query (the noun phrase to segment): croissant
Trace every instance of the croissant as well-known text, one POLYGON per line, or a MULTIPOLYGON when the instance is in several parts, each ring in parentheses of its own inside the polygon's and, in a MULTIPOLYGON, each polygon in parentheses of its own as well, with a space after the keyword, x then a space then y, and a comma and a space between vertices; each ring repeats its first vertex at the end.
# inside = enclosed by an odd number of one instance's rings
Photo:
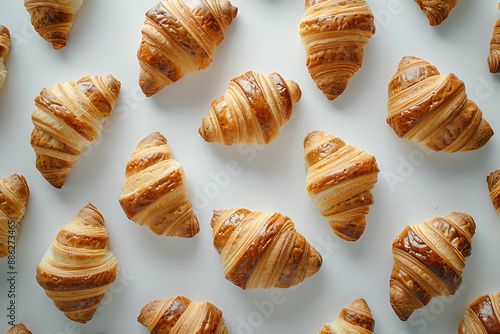
POLYGON ((60 49, 65 47, 66 45, 69 32, 73 24, 75 16, 85 0, 24 0, 24 4, 31 17, 31 22, 38 34, 47 41, 50 42, 54 49, 60 49))
POLYGON ((427 17, 431 26, 435 26, 440 24, 447 18, 451 11, 457 4, 457 0, 415 0, 427 17))
MULTIPOLYGON (((488 58, 489 71, 492 73, 500 73, 500 19, 498 19, 495 25, 493 32, 493 36, 490 42, 490 52, 488 58)), ((500 3, 499 6, 500 9, 500 3)))
POLYGON ((376 29, 372 12, 365 0, 305 0, 305 12, 299 27, 299 32, 306 51, 306 64, 310 75, 318 87, 326 96, 329 100, 333 100, 342 94, 346 88, 349 80, 362 66, 364 55, 364 49, 376 29))
POLYGON ((290 218, 279 213, 273 213, 253 212, 246 209, 215 210, 211 222, 213 230, 214 245, 221 259, 226 279, 242 289, 269 288, 273 287, 286 288, 297 285, 317 272, 322 264, 322 258, 319 252, 310 245, 304 237, 295 230, 295 226, 290 218))
POLYGON ((453 212, 444 218, 437 218, 417 225, 407 226, 394 242, 392 248, 395 263, 392 270, 390 282, 390 302, 395 312, 401 320, 405 321, 410 317, 414 310, 424 307, 435 296, 448 296, 455 293, 460 287, 462 280, 462 275, 466 260, 471 253, 471 240, 475 232, 475 223, 471 216, 463 213, 453 212))
POLYGON ((477 298, 469 304, 460 324, 458 331, 459 334, 472 334, 495 333, 500 333, 500 294, 495 295, 487 294, 477 298))
POLYGON ((224 95, 212 103, 209 113, 203 120, 199 132, 205 141, 221 143, 225 145, 242 144, 259 145, 268 143, 279 137, 279 131, 290 118, 292 113, 294 103, 300 101, 301 91, 297 83, 291 80, 286 80, 277 73, 273 73, 268 76, 249 71, 238 77, 232 79, 224 95))
POLYGON ((20 224, 24 218, 30 193, 28 185, 25 178, 20 175, 14 174, 4 179, 0 179, 0 257, 6 257, 14 247, 20 228, 20 224))
POLYGON ((191 238, 199 232, 199 224, 196 216, 193 211, 192 205, 188 198, 185 173, 180 163, 173 159, 171 151, 167 144, 167 140, 158 132, 154 132, 141 141, 137 147, 126 167, 126 180, 119 201, 124 211, 130 219, 142 225, 146 225, 155 233, 159 235, 184 237, 191 238))
POLYGON ((10 50, 10 33, 8 29, 4 26, 0 24, 0 88, 2 88, 4 84, 7 74, 7 70, 5 62, 10 50))
POLYGON ((20 323, 10 328, 7 334, 32 334, 32 332, 27 329, 24 324, 20 323))
POLYGON ((140 66, 140 74, 139 83, 142 90, 147 97, 152 96, 165 86, 177 81, 187 73, 191 73, 205 69, 212 61, 216 48, 223 41, 226 30, 237 13, 237 9, 227 0, 167 0, 160 2, 146 13, 146 17, 142 31, 142 40, 137 54, 140 66))
POLYGON ((495 209, 499 214, 500 216, 500 169, 496 170, 489 175, 486 179, 490 193, 490 197, 493 205, 495 209))
POLYGON ((327 217, 333 230, 340 238, 350 241, 357 241, 365 230, 366 222, 365 215, 369 213, 370 205, 374 203, 372 190, 377 180, 379 169, 374 157, 355 147, 348 145, 339 138, 320 131, 313 131, 308 134, 304 141, 306 168, 307 166, 306 187, 307 193, 322 215, 327 217))
POLYGON ((104 121, 108 118, 116 102, 120 89, 120 82, 109 74, 107 77, 87 76, 76 82, 67 82, 51 88, 44 88, 35 99, 36 107, 32 115, 32 120, 34 124, 34 129, 31 135, 31 144, 36 153, 36 166, 46 180, 54 187, 61 188, 75 162, 81 154, 93 141, 99 137, 102 130, 104 121))
POLYGON ((36 278, 40 286, 44 288, 48 297, 53 300, 58 309, 63 312, 70 319, 77 322, 85 323, 91 320, 109 285, 115 281, 118 267, 116 257, 108 248, 108 235, 104 223, 104 219, 98 210, 90 204, 80 211, 73 221, 61 229, 55 241, 49 248, 37 267, 36 278))
POLYGON ((338 319, 331 323, 324 325, 318 334, 368 334, 373 333, 375 325, 375 321, 372 316, 371 311, 364 299, 356 299, 350 306, 343 309, 341 311, 338 319))
POLYGON ((138 318, 138 322, 145 326, 150 333, 159 334, 189 334, 193 333, 200 334, 226 334, 228 333, 222 313, 219 309, 209 302, 193 302, 185 297, 180 296, 164 300, 156 300, 149 303, 143 307, 138 318))
POLYGON ((399 137, 421 143, 436 151, 453 152, 475 150, 485 145, 493 134, 493 130, 485 119, 475 103, 467 99, 464 83, 453 74, 440 75, 439 71, 431 64, 421 59, 414 57, 404 57, 399 64, 398 68, 389 85, 388 115, 387 122, 399 137))

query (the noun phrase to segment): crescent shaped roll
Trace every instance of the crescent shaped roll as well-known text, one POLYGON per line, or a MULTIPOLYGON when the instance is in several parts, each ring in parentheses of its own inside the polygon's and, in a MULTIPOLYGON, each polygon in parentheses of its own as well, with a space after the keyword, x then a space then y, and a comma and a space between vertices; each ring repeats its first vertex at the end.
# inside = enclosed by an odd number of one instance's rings
POLYGON ((477 298, 469 304, 462 318, 458 331, 459 334, 469 334, 500 333, 500 294, 493 295, 487 294, 477 298))
POLYGON ((286 80, 277 73, 272 73, 268 77, 255 72, 249 71, 238 77, 232 79, 224 95, 212 103, 209 113, 203 120, 199 132, 203 139, 208 142, 214 142, 226 145, 241 144, 260 145, 269 143, 278 137, 280 130, 291 117, 294 103, 300 101, 301 91, 297 83, 291 80, 286 80))
POLYGON ((14 248, 21 226, 20 224, 24 218, 26 211, 30 193, 28 185, 25 178, 22 175, 14 174, 6 178, 0 180, 0 257, 6 257, 14 248))
POLYGON ((2 88, 4 84, 7 75, 6 60, 10 50, 10 33, 6 26, 0 25, 0 88, 2 88))
POLYGON ((76 82, 72 81, 57 85, 51 88, 44 88, 35 99, 36 108, 32 115, 34 129, 31 135, 31 144, 36 153, 36 166, 46 180, 54 187, 61 188, 64 184, 66 178, 74 164, 84 150, 92 144, 101 134, 105 120, 110 116, 119 94, 121 85, 113 76, 109 75, 104 77, 94 76, 86 76, 76 82))
POLYGON ((32 332, 27 329, 24 324, 20 323, 10 328, 7 334, 32 334, 32 332))
POLYGON ((457 4, 457 0, 415 0, 415 1, 426 15, 431 26, 435 26, 440 24, 447 18, 451 11, 457 4))
MULTIPOLYGON (((489 69, 490 73, 500 73, 500 19, 498 19, 494 27, 493 34, 492 38, 490 42, 490 51, 489 55, 487 59, 488 61, 489 69)), ((499 8, 500 10, 500 3, 499 8)))
POLYGON ((369 43, 369 39, 375 34, 375 25, 373 13, 365 0, 305 0, 305 12, 299 27, 299 32, 306 51, 306 64, 310 75, 318 87, 326 96, 329 100, 333 100, 342 94, 347 87, 349 79, 361 68, 364 56, 364 48, 369 43))
POLYGON ((146 13, 146 17, 142 31, 142 40, 137 54, 140 66, 140 73, 139 84, 145 95, 149 97, 155 94, 165 86, 177 81, 185 74, 203 70, 211 63, 217 47, 223 40, 228 27, 237 13, 237 9, 227 0, 165 0, 157 4, 146 13))
POLYGON ((38 34, 50 43, 54 49, 60 49, 65 47, 68 39, 69 32, 73 24, 75 16, 85 0, 24 0, 24 4, 31 17, 31 22, 38 34))
POLYGON ((219 309, 209 302, 201 302, 203 303, 194 302, 185 297, 180 296, 164 300, 156 300, 149 303, 143 307, 138 318, 138 322, 145 326, 150 333, 159 334, 226 334, 228 333, 222 313, 219 309))
POLYGON ((499 214, 500 216, 500 169, 496 170, 488 175, 486 179, 490 193, 490 198, 495 209, 499 214))
POLYGON ((293 223, 290 218, 279 213, 273 213, 253 212, 246 209, 215 210, 211 222, 213 230, 214 246, 220 255, 226 279, 242 289, 269 288, 273 287, 286 288, 297 285, 317 272, 322 264, 322 258, 318 251, 313 248, 302 235, 297 232, 293 223))
POLYGON ((475 231, 475 223, 471 216, 463 213, 453 212, 444 218, 435 218, 430 221, 415 225, 407 226, 394 242, 392 248, 395 263, 392 270, 390 281, 390 300, 392 308, 401 320, 406 321, 416 309, 424 307, 434 297, 452 295, 458 290, 461 284, 466 259, 470 256, 472 247, 471 241, 475 231))
POLYGON ((423 144, 435 151, 453 152, 475 150, 485 145, 493 134, 493 130, 483 117, 481 111, 475 103, 468 99, 464 83, 453 74, 440 75, 439 71, 431 64, 421 59, 414 57, 404 57, 399 64, 398 68, 389 85, 388 117, 387 122, 399 137, 423 144))
POLYGON ((126 169, 126 179, 123 189, 123 193, 119 199, 120 205, 129 218, 138 224, 148 226, 156 235, 175 236, 187 238, 191 238, 199 232, 199 224, 191 203, 188 198, 186 177, 182 165, 173 159, 171 151, 167 144, 167 139, 158 132, 154 132, 140 142, 128 163, 126 169))
POLYGON ((375 321, 371 313, 371 311, 364 299, 357 299, 349 306, 341 310, 338 319, 331 323, 325 324, 318 334, 373 334, 375 325, 375 321))
POLYGON ((366 217, 371 206, 374 202, 372 190, 377 180, 379 169, 374 157, 355 147, 348 145, 339 138, 320 131, 313 131, 308 134, 304 140, 305 158, 307 170, 306 183, 306 189, 309 196, 322 215, 328 219, 331 227, 337 236, 345 240, 352 241, 358 240, 364 232, 366 224, 366 217))
POLYGON ((57 308, 65 314, 69 319, 81 323, 85 323, 91 320, 109 285, 115 281, 118 268, 117 260, 113 252, 108 249, 108 242, 109 238, 104 223, 104 219, 98 210, 90 204, 81 210, 71 222, 61 229, 54 242, 49 248, 37 266, 36 277, 38 284, 43 287, 48 297, 52 299, 57 308))

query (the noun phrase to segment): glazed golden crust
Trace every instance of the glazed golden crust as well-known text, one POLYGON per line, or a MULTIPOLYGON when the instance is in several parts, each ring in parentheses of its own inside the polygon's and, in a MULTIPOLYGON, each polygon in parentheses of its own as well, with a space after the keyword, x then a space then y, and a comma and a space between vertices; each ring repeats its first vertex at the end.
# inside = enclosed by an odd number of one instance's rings
POLYGON ((372 191, 378 177, 379 169, 374 157, 355 147, 346 144, 339 138, 320 131, 313 131, 308 134, 304 140, 305 158, 307 170, 306 183, 307 193, 322 215, 328 219, 334 232, 343 239, 350 241, 358 240, 365 230, 366 222, 365 217, 374 201, 372 191))
POLYGON ((7 75, 6 60, 10 50, 10 33, 6 26, 0 25, 0 88, 2 88, 4 84, 7 75))
POLYGON ((435 26, 440 24, 447 18, 451 11, 457 4, 457 0, 414 0, 424 12, 428 19, 431 26, 435 26))
POLYGON ((301 96, 301 91, 298 85, 292 80, 286 80, 277 73, 265 76, 255 72, 249 71, 231 80, 227 90, 223 96, 212 103, 209 113, 203 120, 199 132, 205 141, 221 143, 225 145, 242 144, 267 144, 277 138, 280 130, 290 118, 293 110, 293 104, 299 101, 301 96))
POLYGON ((14 174, 4 179, 0 179, 0 257, 4 257, 8 255, 10 250, 13 249, 16 240, 20 230, 20 224, 24 218, 28 202, 30 192, 26 180, 22 175, 14 174), (15 229, 11 230, 14 225, 15 229))
POLYGON ((375 28, 374 17, 371 10, 365 0, 306 0, 306 9, 302 20, 299 26, 300 35, 306 51, 306 64, 311 77, 315 82, 318 88, 331 100, 337 98, 346 88, 349 80, 362 66, 364 55, 364 48, 368 43, 371 36, 375 34, 375 28))
POLYGON ((390 299, 392 307, 400 319, 405 321, 410 317, 414 310, 424 307, 435 296, 448 296, 455 293, 461 285, 462 275, 466 259, 471 255, 471 241, 475 231, 475 223, 471 216, 461 213, 453 212, 445 218, 435 218, 431 221, 416 225, 407 226, 393 243, 393 255, 395 263, 391 274, 390 285, 390 299))
POLYGON ((27 329, 24 324, 20 323, 10 328, 7 334, 32 334, 32 332, 27 329))
POLYGON ((372 334, 374 330, 375 324, 371 311, 364 299, 358 299, 349 306, 343 309, 340 313, 338 319, 331 323, 325 324, 318 334, 341 334, 345 333, 354 334, 372 334))
POLYGON ((140 66, 140 74, 139 83, 142 90, 146 96, 152 96, 164 87, 178 80, 186 73, 191 73, 205 69, 212 61, 216 48, 224 38, 225 32, 237 13, 237 9, 227 0, 167 0, 159 3, 146 13, 146 18, 142 32, 142 40, 137 54, 140 66))
POLYGON ((439 71, 431 64, 421 59, 414 57, 404 57, 399 64, 398 68, 389 85, 389 97, 387 122, 399 137, 423 144, 436 151, 453 152, 475 150, 485 145, 494 133, 487 121, 482 117, 482 113, 474 102, 468 100, 464 83, 453 74, 440 75, 439 71))
POLYGON ((500 294, 495 295, 487 294, 477 298, 469 304, 462 318, 458 331, 459 334, 482 334, 486 333, 489 334, 500 333, 500 294))
POLYGON ((24 4, 31 17, 31 22, 39 35, 50 43, 54 49, 60 49, 65 47, 66 45, 69 32, 73 24, 75 16, 85 0, 24 0, 24 4))
MULTIPOLYGON (((490 52, 488 58, 489 71, 492 73, 500 73, 500 19, 498 19, 495 25, 492 38, 490 42, 490 52)), ((500 4, 499 7, 500 9, 500 4)))
POLYGON ((192 205, 188 198, 186 177, 182 166, 173 158, 165 137, 158 132, 154 132, 140 142, 127 165, 126 170, 126 179, 123 189, 123 193, 119 199, 120 204, 128 217, 135 222, 147 226, 155 233, 159 235, 184 237, 189 238, 199 233, 199 224, 196 216, 193 211, 192 205))
POLYGON ((159 334, 226 334, 228 333, 222 313, 219 309, 209 302, 200 303, 191 301, 185 297, 179 296, 165 300, 156 300, 149 303, 143 307, 138 318, 138 322, 145 326, 150 333, 159 334))
POLYGON ((490 198, 495 209, 499 214, 500 216, 500 169, 496 170, 488 175, 486 179, 490 193, 490 198))
POLYGON ((274 287, 285 288, 296 285, 317 272, 322 264, 321 256, 307 241, 303 236, 296 231, 293 222, 287 217, 279 213, 252 212, 245 209, 215 210, 212 218, 211 225, 213 229, 214 246, 220 255, 224 269, 225 277, 234 284, 243 289, 268 288, 274 287))
POLYGON ((83 78, 76 82, 67 82, 51 88, 44 88, 35 99, 36 108, 31 116, 34 124, 34 129, 31 135, 31 144, 36 153, 36 167, 50 184, 57 188, 61 188, 72 167, 81 154, 94 140, 98 138, 102 130, 104 122, 109 116, 115 104, 120 91, 121 83, 112 76, 103 77, 95 76, 83 78))
POLYGON ((53 300, 55 305, 71 320, 83 323, 90 321, 109 285, 115 281, 118 268, 116 257, 108 248, 108 236, 103 217, 95 207, 89 204, 79 212, 77 216, 67 225, 60 230, 55 241, 49 248, 37 267, 36 279, 40 286, 44 288, 47 296, 53 300))

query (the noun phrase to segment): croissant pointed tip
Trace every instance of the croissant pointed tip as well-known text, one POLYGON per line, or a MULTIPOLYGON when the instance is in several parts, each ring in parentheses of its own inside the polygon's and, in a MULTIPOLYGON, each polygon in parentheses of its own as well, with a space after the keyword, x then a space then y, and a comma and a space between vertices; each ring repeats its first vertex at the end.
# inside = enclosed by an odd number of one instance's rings
POLYGON ((290 90, 290 92, 291 98, 294 103, 298 102, 301 98, 302 94, 301 90, 299 86, 295 81, 291 80, 286 80, 288 86, 290 90))

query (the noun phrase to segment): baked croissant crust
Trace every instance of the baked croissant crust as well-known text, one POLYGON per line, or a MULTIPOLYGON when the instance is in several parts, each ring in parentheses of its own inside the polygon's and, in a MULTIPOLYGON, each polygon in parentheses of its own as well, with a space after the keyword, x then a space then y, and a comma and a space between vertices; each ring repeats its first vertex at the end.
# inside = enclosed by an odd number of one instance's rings
POLYGON ((199 232, 199 224, 196 216, 193 211, 192 205, 188 198, 186 178, 183 168, 180 163, 173 159, 171 151, 167 144, 167 139, 158 132, 154 132, 140 142, 127 165, 126 170, 126 179, 123 189, 123 193, 119 199, 120 205, 129 218, 138 224, 147 226, 155 233, 159 235, 184 237, 191 238, 199 232))
POLYGON ((191 73, 205 69, 212 61, 216 48, 223 40, 228 27, 237 13, 237 9, 227 0, 167 0, 160 2, 146 13, 146 17, 142 31, 142 40, 137 54, 140 66, 140 74, 139 83, 142 90, 146 96, 152 96, 165 86, 177 81, 187 73, 191 73))
POLYGON ((91 320, 109 285, 115 281, 118 269, 117 260, 113 252, 108 249, 108 235, 104 223, 104 219, 98 210, 90 204, 81 210, 71 222, 60 230, 55 241, 49 248, 37 267, 36 276, 37 281, 44 289, 48 297, 52 299, 59 310, 63 312, 70 319, 77 322, 85 323, 91 320))
POLYGON ((286 80, 276 72, 266 76, 250 71, 238 77, 232 79, 224 95, 212 103, 209 113, 203 120, 199 132, 205 141, 221 143, 225 145, 242 144, 258 145, 263 144, 268 144, 279 136, 279 131, 290 118, 292 113, 294 103, 299 102, 301 95, 301 91, 297 83, 291 80, 286 80))
MULTIPOLYGON (((490 52, 488 58, 489 71, 492 73, 500 73, 500 19, 498 19, 495 25, 492 38, 490 42, 490 52)), ((500 9, 500 3, 499 6, 500 9)))
POLYGON ((469 334, 500 333, 500 294, 495 295, 487 294, 477 298, 469 304, 462 318, 458 331, 459 334, 469 334))
POLYGON ((164 300, 156 300, 149 303, 143 307, 138 318, 138 322, 145 326, 150 333, 159 334, 226 334, 228 333, 222 313, 219 309, 209 302, 201 302, 203 303, 194 302, 185 297, 180 296, 164 300))
POLYGON ((471 255, 471 240, 475 232, 475 223, 471 216, 463 213, 453 212, 444 218, 435 218, 430 221, 415 225, 407 226, 394 242, 392 248, 395 263, 392 270, 390 282, 390 302, 395 312, 401 320, 406 321, 416 309, 424 307, 433 297, 442 296, 448 296, 454 294, 460 287, 466 259, 471 255))
POLYGON ((486 179, 490 193, 490 197, 493 205, 495 209, 499 214, 500 216, 500 169, 496 170, 489 175, 486 179))
POLYGON ((279 213, 273 213, 253 212, 246 209, 215 210, 211 222, 213 230, 214 245, 221 259, 226 279, 242 289, 269 288, 273 287, 286 288, 297 285, 317 272, 322 264, 322 258, 319 252, 310 245, 304 237, 295 230, 295 226, 290 218, 279 213))
POLYGON ((349 306, 341 310, 338 319, 331 323, 325 324, 318 334, 372 334, 374 330, 375 324, 371 311, 364 299, 357 299, 349 306))
POLYGON ((32 334, 32 332, 27 329, 24 324, 20 323, 10 328, 7 334, 32 334))
POLYGON ((31 144, 36 153, 36 166, 46 180, 54 187, 61 188, 72 167, 83 151, 95 140, 99 137, 102 131, 104 122, 110 115, 119 94, 121 83, 112 76, 108 75, 104 77, 94 76, 86 76, 76 82, 67 82, 51 88, 44 88, 35 99, 36 108, 31 116, 34 124, 34 129, 31 135, 31 144))
POLYGON ((10 33, 8 29, 4 26, 0 24, 0 88, 2 88, 4 84, 7 75, 6 60, 10 50, 10 33))
POLYGON ((457 4, 457 0, 415 0, 415 1, 426 15, 428 19, 431 26, 435 26, 440 24, 447 18, 451 11, 457 4))
POLYGON ((376 29, 372 12, 365 0, 305 0, 305 12, 299 27, 299 32, 306 51, 306 64, 310 75, 318 87, 326 96, 329 100, 333 100, 343 93, 347 86, 349 80, 362 66, 364 55, 364 49, 376 29))
POLYGON ((487 143, 492 135, 493 131, 476 104, 467 98, 465 87, 464 83, 453 74, 440 75, 439 71, 431 64, 421 59, 414 57, 404 57, 399 64, 398 68, 389 85, 388 117, 387 122, 399 137, 419 143, 424 144, 433 150, 447 152, 466 151, 478 149, 487 143))
POLYGON ((69 32, 73 24, 75 16, 85 0, 24 0, 24 4, 31 17, 31 22, 35 29, 41 37, 50 42, 54 49, 60 49, 65 47, 66 45, 69 32))
POLYGON ((22 175, 14 174, 6 178, 0 180, 0 257, 6 257, 14 247, 20 228, 20 224, 25 215, 30 192, 26 180, 22 175))
POLYGON ((374 157, 355 147, 348 145, 339 138, 320 131, 313 131, 308 134, 304 141, 306 168, 307 166, 306 187, 307 193, 322 215, 328 219, 332 228, 336 235, 345 240, 352 241, 358 240, 364 232, 366 224, 366 215, 374 202, 372 190, 377 180, 379 169, 374 157))

